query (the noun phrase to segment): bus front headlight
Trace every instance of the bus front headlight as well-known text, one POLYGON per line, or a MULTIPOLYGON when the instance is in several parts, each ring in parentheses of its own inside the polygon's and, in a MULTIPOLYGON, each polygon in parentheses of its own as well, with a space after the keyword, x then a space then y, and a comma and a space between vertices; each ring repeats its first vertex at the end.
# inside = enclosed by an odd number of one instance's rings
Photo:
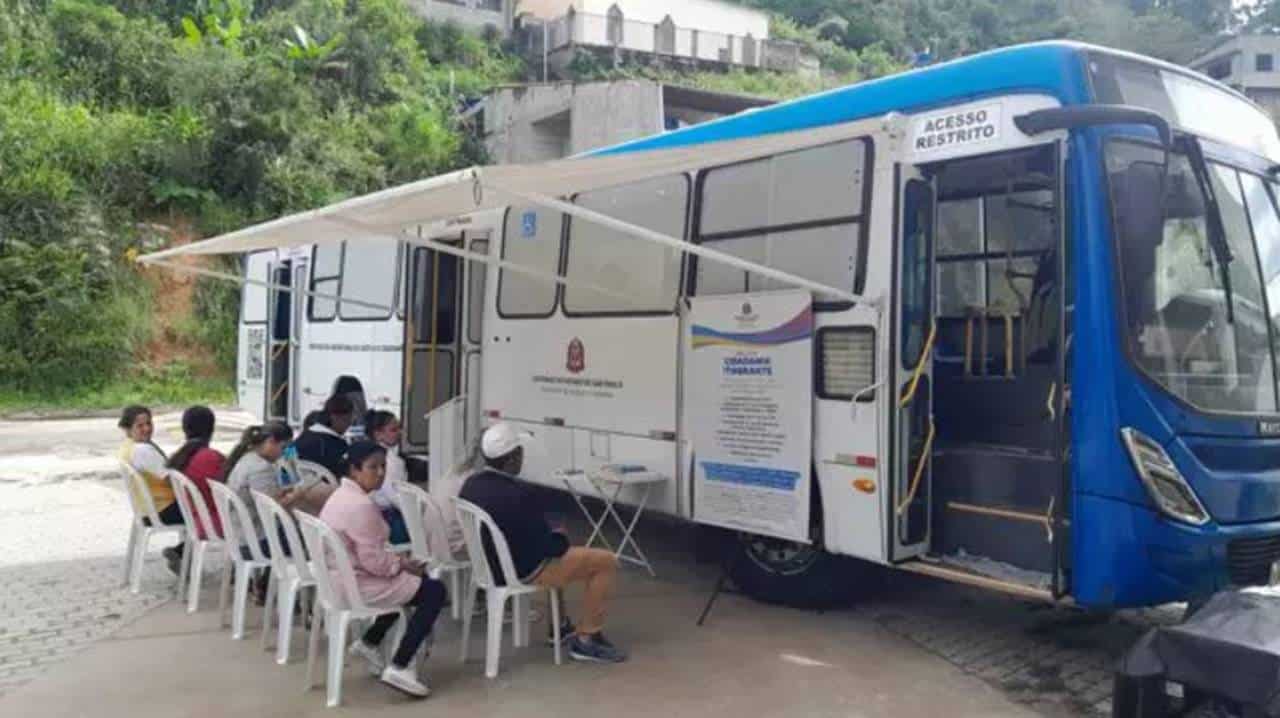
POLYGON ((1197 526, 1206 524, 1211 518, 1190 486, 1162 447, 1149 437, 1134 429, 1126 427, 1121 429, 1121 434, 1135 468, 1151 498, 1161 512, 1172 519, 1197 526))

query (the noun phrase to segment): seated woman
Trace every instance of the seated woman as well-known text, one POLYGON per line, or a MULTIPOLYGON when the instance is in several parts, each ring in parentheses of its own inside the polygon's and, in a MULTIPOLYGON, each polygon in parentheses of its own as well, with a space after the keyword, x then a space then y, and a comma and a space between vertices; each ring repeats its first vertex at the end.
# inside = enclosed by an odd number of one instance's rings
MULTIPOLYGON (((130 405, 123 410, 118 426, 125 432, 125 440, 119 452, 120 460, 130 466, 143 478, 161 523, 167 525, 178 525, 183 523, 181 511, 166 475, 166 458, 163 452, 152 440, 154 430, 151 411, 146 407, 139 405, 130 405)), ((170 570, 176 574, 180 572, 183 544, 167 548, 162 551, 170 570)), ((143 497, 135 493, 135 488, 131 483, 128 489, 133 494, 135 502, 142 506, 143 497)), ((150 520, 144 517, 144 523, 150 520)))
POLYGON ((353 445, 348 452, 348 474, 321 512, 320 519, 335 530, 345 543, 352 560, 358 589, 364 602, 377 607, 410 606, 414 608, 403 637, 389 665, 385 665, 379 646, 398 617, 393 614, 382 616, 350 648, 351 652, 364 658, 378 671, 383 682, 412 696, 426 697, 430 688, 419 679, 412 667, 413 658, 430 634, 446 598, 445 585, 424 575, 424 566, 388 550, 389 527, 370 496, 383 484, 386 467, 386 450, 372 442, 362 441, 353 445))
MULTIPOLYGON (((222 477, 225 458, 221 453, 210 447, 215 425, 215 414, 206 406, 193 406, 184 411, 182 418, 182 426, 186 441, 168 462, 169 468, 179 471, 192 480, 199 490, 210 515, 211 526, 200 525, 196 527, 199 538, 222 537, 220 517, 209 486, 209 481, 218 481, 222 477)), ((198 512, 194 517, 198 525, 202 522, 198 512)))
POLYGON ((293 432, 285 423, 269 422, 261 426, 252 426, 245 430, 240 441, 227 461, 224 471, 228 487, 239 495, 250 516, 264 555, 269 554, 269 548, 251 491, 256 490, 276 499, 286 508, 293 508, 314 514, 318 512, 335 488, 322 484, 314 484, 310 486, 283 486, 278 463, 293 432))
POLYGON ((349 445, 344 437, 354 420, 354 406, 350 398, 344 395, 336 395, 327 399, 324 405, 324 415, 304 431, 294 443, 299 459, 320 465, 329 470, 336 478, 340 478, 346 474, 345 455, 349 445))
POLYGON ((405 521, 400 511, 397 498, 397 486, 407 480, 407 471, 404 460, 400 455, 401 424, 393 414, 387 411, 371 410, 365 416, 365 429, 369 437, 386 451, 386 462, 385 479, 381 487, 371 495, 373 502, 381 511, 389 526, 391 544, 407 544, 410 540, 405 521))

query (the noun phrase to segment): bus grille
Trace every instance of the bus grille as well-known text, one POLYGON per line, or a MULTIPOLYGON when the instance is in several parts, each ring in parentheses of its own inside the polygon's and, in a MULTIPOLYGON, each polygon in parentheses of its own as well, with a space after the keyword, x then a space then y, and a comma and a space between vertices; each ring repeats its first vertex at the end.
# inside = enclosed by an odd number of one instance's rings
POLYGON ((1272 564, 1280 559, 1280 535, 1268 537, 1232 540, 1228 545, 1228 569, 1232 583, 1241 586, 1267 585, 1270 581, 1272 564))

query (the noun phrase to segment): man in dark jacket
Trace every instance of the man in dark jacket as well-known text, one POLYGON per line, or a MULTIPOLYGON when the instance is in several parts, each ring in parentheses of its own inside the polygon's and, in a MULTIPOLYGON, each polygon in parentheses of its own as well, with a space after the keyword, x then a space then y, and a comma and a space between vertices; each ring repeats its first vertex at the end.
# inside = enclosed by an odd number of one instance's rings
MULTIPOLYGON (((504 536, 511 551, 515 570, 521 582, 559 590, 577 582, 584 585, 584 614, 582 622, 568 639, 570 654, 576 661, 623 662, 627 655, 604 638, 603 629, 607 602, 615 581, 617 562, 613 554, 604 550, 570 546, 567 536, 549 525, 539 507, 540 503, 529 488, 517 481, 523 462, 523 446, 530 437, 515 430, 510 424, 500 423, 486 429, 480 445, 488 467, 467 479, 460 493, 460 498, 478 506, 491 516, 504 536)), ((489 535, 482 536, 489 565, 497 582, 506 583, 489 535)))
POLYGON ((323 466, 340 480, 346 475, 347 465, 345 456, 349 446, 344 436, 351 425, 354 417, 354 405, 350 398, 344 395, 335 395, 326 400, 323 411, 324 416, 298 436, 294 444, 299 459, 323 466))

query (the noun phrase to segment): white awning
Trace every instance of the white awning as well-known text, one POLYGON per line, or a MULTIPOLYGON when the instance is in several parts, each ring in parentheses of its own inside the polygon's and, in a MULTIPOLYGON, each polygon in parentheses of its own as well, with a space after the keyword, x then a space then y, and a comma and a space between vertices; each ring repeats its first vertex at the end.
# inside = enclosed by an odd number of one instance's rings
POLYGON ((426 245, 438 246, 407 231, 416 226, 507 206, 522 200, 558 209, 590 221, 607 221, 611 226, 646 241, 655 241, 687 252, 747 269, 797 286, 851 300, 862 300, 845 290, 830 287, 609 218, 557 200, 578 193, 692 171, 864 136, 883 126, 883 120, 866 120, 818 128, 644 152, 596 155, 537 164, 474 167, 355 198, 320 209, 295 214, 199 242, 144 255, 138 261, 159 263, 180 255, 241 253, 384 236, 426 245))

